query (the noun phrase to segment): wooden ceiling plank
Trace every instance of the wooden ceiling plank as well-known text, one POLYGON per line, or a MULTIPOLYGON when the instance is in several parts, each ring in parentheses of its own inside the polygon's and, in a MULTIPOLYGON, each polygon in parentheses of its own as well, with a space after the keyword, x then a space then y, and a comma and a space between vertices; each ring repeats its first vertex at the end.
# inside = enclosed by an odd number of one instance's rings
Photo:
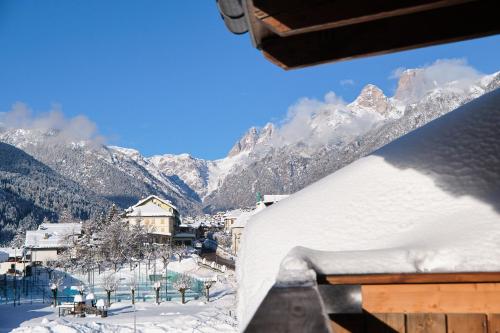
POLYGON ((498 3, 494 0, 485 0, 467 3, 457 6, 387 18, 355 25, 301 34, 288 37, 281 37, 277 35, 265 38, 261 41, 260 48, 268 56, 285 69, 298 68, 333 61, 345 60, 369 55, 384 54, 397 51, 484 36, 500 33, 500 21, 497 16, 497 9, 498 3))
POLYGON ((310 6, 296 10, 291 10, 271 15, 257 8, 255 15, 270 29, 281 36, 289 36, 297 34, 327 29, 377 20, 390 17, 403 15, 441 8, 453 6, 477 0, 416 0, 394 1, 381 0, 375 1, 357 0, 328 1, 315 6, 310 6))

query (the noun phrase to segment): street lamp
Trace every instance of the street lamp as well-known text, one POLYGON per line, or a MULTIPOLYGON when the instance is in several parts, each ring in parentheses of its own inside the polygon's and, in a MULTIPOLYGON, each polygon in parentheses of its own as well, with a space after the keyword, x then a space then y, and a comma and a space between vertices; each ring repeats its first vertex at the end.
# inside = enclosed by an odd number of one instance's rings
POLYGON ((130 285, 131 294, 132 298, 132 304, 135 304, 135 287, 136 289, 135 285, 130 285))
POLYGON ((53 302, 53 306, 56 307, 57 305, 57 295, 58 287, 56 283, 52 283, 50 286, 51 292, 52 290, 53 302))
POLYGON ((156 293, 156 302, 159 306, 160 303, 159 296, 161 284, 159 281, 156 281, 153 286, 156 293))

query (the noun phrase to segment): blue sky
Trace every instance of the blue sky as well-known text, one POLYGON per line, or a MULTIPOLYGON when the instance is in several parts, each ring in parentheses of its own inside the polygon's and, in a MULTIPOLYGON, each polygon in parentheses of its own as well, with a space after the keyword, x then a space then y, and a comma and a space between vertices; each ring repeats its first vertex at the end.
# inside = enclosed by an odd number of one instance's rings
POLYGON ((188 152, 195 156, 213 159, 223 157, 238 138, 252 125, 262 126, 269 121, 279 121, 285 117, 289 106, 302 97, 322 98, 327 91, 333 91, 348 101, 354 99, 365 84, 374 83, 391 96, 397 82, 389 77, 397 67, 411 68, 429 64, 441 58, 464 58, 479 71, 489 73, 500 70, 500 36, 492 37, 346 62, 342 62, 286 72, 266 61, 260 53, 252 47, 248 35, 236 36, 229 33, 220 19, 213 0, 139 0, 133 1, 113 0, 0 0, 0 111, 8 111, 17 100, 25 103, 36 113, 49 111, 52 104, 59 104, 67 118, 83 114, 96 123, 100 131, 113 144, 139 149, 145 155, 188 152), (351 79, 355 84, 344 84, 351 79))

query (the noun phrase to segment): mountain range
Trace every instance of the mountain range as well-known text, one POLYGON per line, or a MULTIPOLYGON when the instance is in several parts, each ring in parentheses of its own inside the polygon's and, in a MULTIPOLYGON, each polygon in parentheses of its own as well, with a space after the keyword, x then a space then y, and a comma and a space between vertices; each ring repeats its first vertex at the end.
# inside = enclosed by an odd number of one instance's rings
POLYGON ((262 127, 252 127, 234 145, 225 158, 214 160, 196 158, 188 154, 169 154, 146 157, 134 149, 106 145, 96 140, 76 140, 65 137, 58 130, 33 127, 23 128, 0 125, 0 157, 3 162, 0 174, 2 197, 20 212, 31 203, 34 207, 28 222, 23 222, 23 214, 9 214, 9 208, 0 209, 0 226, 4 241, 12 237, 15 229, 20 225, 34 226, 46 218, 58 219, 62 209, 67 209, 75 219, 85 219, 113 203, 124 209, 148 194, 156 194, 173 201, 184 215, 192 215, 254 205, 257 192, 265 194, 284 194, 293 193, 416 128, 500 86, 500 72, 488 75, 476 75, 451 79, 437 77, 425 69, 412 69, 401 72, 395 94, 391 98, 375 85, 367 85, 353 102, 347 103, 332 93, 328 93, 323 100, 303 99, 291 107, 286 121, 279 124, 269 123, 262 127), (20 159, 28 172, 17 173, 8 167, 20 159), (18 183, 30 189, 37 188, 37 195, 21 187, 7 193, 5 188, 16 188, 18 183), (67 195, 67 200, 54 199, 54 190, 67 195))

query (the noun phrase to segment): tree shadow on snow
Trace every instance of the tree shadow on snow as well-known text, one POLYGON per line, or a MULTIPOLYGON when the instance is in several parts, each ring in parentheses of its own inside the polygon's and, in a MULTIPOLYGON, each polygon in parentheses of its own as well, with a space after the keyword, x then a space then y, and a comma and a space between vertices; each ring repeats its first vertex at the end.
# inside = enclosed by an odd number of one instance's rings
POLYGON ((23 304, 15 307, 11 304, 1 305, 0 308, 0 333, 9 332, 15 328, 19 327, 23 322, 55 313, 51 311, 41 311, 41 309, 46 308, 48 304, 37 303, 39 304, 23 304))

